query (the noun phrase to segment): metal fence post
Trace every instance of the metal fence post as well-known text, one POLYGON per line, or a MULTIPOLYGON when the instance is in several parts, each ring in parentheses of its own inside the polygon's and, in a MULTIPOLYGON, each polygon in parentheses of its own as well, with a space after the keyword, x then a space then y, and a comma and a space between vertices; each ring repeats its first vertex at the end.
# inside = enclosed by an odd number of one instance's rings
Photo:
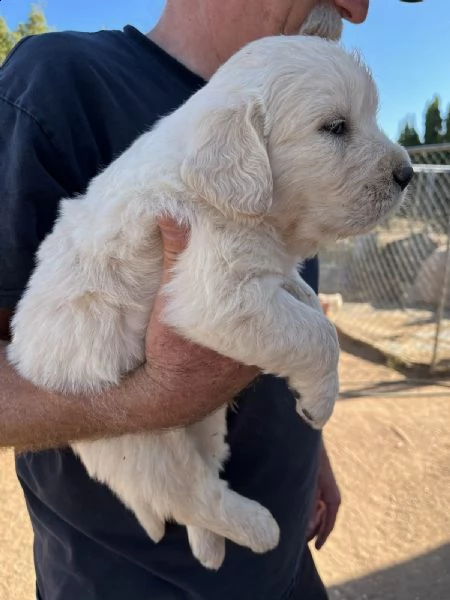
POLYGON ((433 353, 430 366, 431 373, 434 373, 436 370, 440 337, 443 318, 446 306, 447 297, 447 293, 450 281, 450 211, 449 209, 447 232, 446 253, 446 257, 444 274, 441 294, 436 316, 436 329, 433 349, 433 353))

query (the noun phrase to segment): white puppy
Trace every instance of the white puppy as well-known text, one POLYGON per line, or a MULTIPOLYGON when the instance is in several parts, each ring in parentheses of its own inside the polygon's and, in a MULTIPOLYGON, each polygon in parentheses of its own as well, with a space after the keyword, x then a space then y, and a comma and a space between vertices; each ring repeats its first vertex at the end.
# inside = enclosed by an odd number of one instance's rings
MULTIPOLYGON (((376 124, 377 93, 370 75, 361 62, 333 43, 311 37, 273 37, 251 43, 229 60, 200 92, 132 144, 130 148, 92 181, 83 197, 62 201, 59 219, 38 251, 38 264, 15 314, 9 356, 22 375, 40 386, 61 392, 91 393, 119 383, 124 374, 144 362, 144 339, 149 315, 161 276, 162 248, 155 218, 163 213, 190 225, 191 237, 166 290, 169 298, 165 320, 187 338, 261 370, 287 378, 298 397, 298 413, 314 427, 322 427, 330 416, 338 391, 338 342, 335 329, 321 312, 318 298, 296 273, 299 261, 316 253, 320 243, 367 231, 399 203, 412 172, 406 151, 388 140, 376 124)), ((132 511, 154 542, 162 538, 168 518, 186 525, 193 554, 206 566, 218 569, 224 557, 224 537, 261 553, 278 545, 279 528, 270 513, 257 503, 230 490, 218 474, 227 456, 225 408, 194 426, 162 433, 150 433, 72 444, 91 476, 108 485, 132 511)))

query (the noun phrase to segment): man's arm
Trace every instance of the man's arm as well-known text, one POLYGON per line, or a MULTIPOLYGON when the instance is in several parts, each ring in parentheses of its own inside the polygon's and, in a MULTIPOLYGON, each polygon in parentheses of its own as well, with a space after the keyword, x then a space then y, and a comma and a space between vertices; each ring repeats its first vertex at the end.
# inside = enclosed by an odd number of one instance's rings
MULTIPOLYGON (((96 396, 75 396, 52 393, 38 388, 22 378, 9 363, 6 356, 6 341, 0 342, 0 447, 14 447, 19 450, 40 449, 64 445, 69 442, 150 430, 157 431, 186 425, 200 420, 230 400, 255 378, 256 369, 240 365, 210 350, 190 343, 162 324, 160 318, 163 302, 159 295, 147 330, 146 362, 141 368, 124 379, 121 385, 96 396)), ((168 280, 175 260, 184 247, 186 234, 168 220, 161 224, 165 252, 163 283, 168 280)), ((4 340, 7 336, 11 311, 0 310, 0 331, 4 340)))

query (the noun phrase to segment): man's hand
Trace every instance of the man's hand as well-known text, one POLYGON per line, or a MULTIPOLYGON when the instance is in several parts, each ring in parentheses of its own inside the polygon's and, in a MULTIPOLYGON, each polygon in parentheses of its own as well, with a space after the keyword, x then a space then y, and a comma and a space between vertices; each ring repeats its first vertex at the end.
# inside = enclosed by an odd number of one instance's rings
MULTIPOLYGON (((326 449, 322 439, 321 446, 321 452, 315 501, 312 508, 312 513, 308 524, 307 539, 308 542, 315 539, 315 546, 318 551, 323 547, 334 528, 341 502, 341 496, 326 449)), ((324 314, 328 316, 329 308, 329 303, 324 295, 319 294, 319 298, 324 314)))
MULTIPOLYGON (((176 394, 181 390, 200 388, 198 390, 207 392, 205 385, 211 389, 210 399, 216 397, 220 387, 220 397, 228 388, 230 392, 229 401, 250 383, 259 373, 258 369, 240 364, 211 350, 188 341, 163 323, 161 316, 163 312, 166 299, 160 292, 156 299, 150 319, 146 339, 146 350, 147 368, 150 377, 156 378, 168 389, 172 389, 176 394)), ((161 286, 169 281, 179 256, 186 247, 189 237, 189 231, 170 219, 162 218, 158 221, 163 243, 163 272, 161 286)))
POLYGON ((331 466, 330 461, 323 442, 321 452, 317 485, 316 497, 309 523, 307 538, 308 542, 315 539, 315 546, 318 551, 323 547, 334 528, 341 501, 341 495, 331 466))

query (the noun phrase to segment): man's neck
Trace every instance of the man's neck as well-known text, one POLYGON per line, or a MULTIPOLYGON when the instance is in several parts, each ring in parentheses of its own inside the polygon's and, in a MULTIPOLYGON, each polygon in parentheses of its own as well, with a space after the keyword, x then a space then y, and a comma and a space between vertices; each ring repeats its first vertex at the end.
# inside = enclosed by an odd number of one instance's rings
POLYGON ((187 14, 180 10, 172 10, 169 4, 158 23, 147 35, 152 41, 194 73, 208 80, 228 57, 220 57, 213 39, 211 37, 205 23, 200 23, 200 15, 187 14))
POLYGON ((327 2, 319 3, 304 15, 298 14, 298 5, 296 11, 291 11, 295 18, 290 24, 287 20, 291 12, 282 19, 272 4, 272 11, 265 11, 262 15, 258 3, 244 3, 240 0, 223 0, 215 3, 201 0, 167 0, 166 7, 160 20, 153 30, 148 33, 148 37, 170 55, 194 73, 208 80, 221 65, 243 46, 253 40, 270 35, 298 33, 303 19, 303 33, 334 39, 339 39, 342 29, 342 21, 339 13, 332 3, 327 2))

